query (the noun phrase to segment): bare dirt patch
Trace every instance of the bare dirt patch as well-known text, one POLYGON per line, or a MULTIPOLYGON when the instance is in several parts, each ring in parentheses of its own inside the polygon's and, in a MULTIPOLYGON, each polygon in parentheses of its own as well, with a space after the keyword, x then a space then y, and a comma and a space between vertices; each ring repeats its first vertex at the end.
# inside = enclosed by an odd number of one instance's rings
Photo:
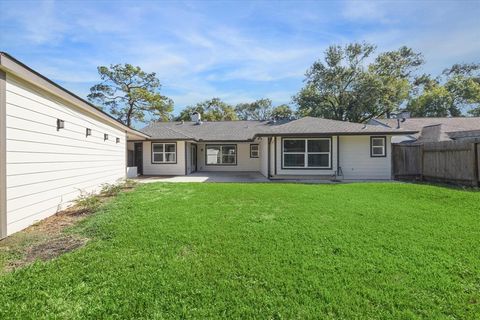
MULTIPOLYGON (((77 249, 85 245, 89 239, 73 234, 66 233, 66 229, 76 224, 96 211, 87 207, 76 205, 59 212, 27 228, 0 241, 0 273, 12 271, 32 263, 38 260, 46 261, 57 257, 63 254, 77 249)), ((98 200, 99 204, 97 208, 111 200, 118 192, 109 196, 102 194, 95 196, 98 200)), ((128 192, 135 190, 135 185, 130 183, 122 186, 121 191, 128 192)))

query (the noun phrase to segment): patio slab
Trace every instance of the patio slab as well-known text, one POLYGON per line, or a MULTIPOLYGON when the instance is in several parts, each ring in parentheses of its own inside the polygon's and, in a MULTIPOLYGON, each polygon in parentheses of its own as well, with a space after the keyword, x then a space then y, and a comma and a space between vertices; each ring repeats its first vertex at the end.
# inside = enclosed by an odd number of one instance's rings
POLYGON ((269 180, 258 172, 196 172, 186 176, 140 176, 134 180, 136 180, 141 183, 160 182, 228 182, 271 182, 269 180))

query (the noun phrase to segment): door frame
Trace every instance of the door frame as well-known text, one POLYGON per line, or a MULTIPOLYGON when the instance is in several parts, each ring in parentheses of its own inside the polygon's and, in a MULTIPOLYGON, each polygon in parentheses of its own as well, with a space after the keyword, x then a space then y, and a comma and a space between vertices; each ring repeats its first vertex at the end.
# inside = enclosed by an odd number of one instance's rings
POLYGON ((190 173, 197 172, 198 170, 198 149, 197 144, 192 143, 190 149, 190 166, 191 168, 190 173))
POLYGON ((137 168, 137 174, 142 175, 143 175, 143 143, 141 142, 135 142, 134 145, 134 166, 138 167, 137 168), (139 153, 139 155, 141 156, 137 157, 139 153))

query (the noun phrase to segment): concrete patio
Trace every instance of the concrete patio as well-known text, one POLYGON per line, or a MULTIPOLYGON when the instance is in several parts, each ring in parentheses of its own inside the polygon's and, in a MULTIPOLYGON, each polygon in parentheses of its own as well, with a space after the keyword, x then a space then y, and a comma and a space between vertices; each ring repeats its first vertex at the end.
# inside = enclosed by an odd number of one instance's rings
POLYGON ((228 182, 271 182, 269 180, 258 172, 196 172, 186 176, 140 176, 134 180, 136 180, 141 183, 160 182, 228 182))

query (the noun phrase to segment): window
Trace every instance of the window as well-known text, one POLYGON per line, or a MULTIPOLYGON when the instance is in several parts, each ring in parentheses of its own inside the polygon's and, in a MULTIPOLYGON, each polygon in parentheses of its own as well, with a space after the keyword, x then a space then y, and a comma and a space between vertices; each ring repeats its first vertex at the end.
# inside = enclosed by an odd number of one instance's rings
POLYGON ((206 165, 237 165, 237 149, 236 145, 206 145, 206 165))
POLYGON ((120 137, 119 139, 117 136, 116 141, 117 144, 120 143, 120 137))
POLYGON ((64 121, 65 120, 57 119, 57 131, 61 130, 59 129, 64 129, 64 121))
POLYGON ((109 139, 109 135, 108 134, 104 134, 104 141, 107 141, 109 139))
POLYGON ((176 143, 152 143, 152 163, 176 163, 176 143))
POLYGON ((310 139, 283 139, 283 168, 291 168, 295 169, 302 168, 311 168, 326 169, 331 167, 331 138, 312 138, 310 139))
POLYGON ((250 144, 250 158, 258 158, 259 156, 259 145, 257 144, 250 144))
POLYGON ((372 136, 370 140, 370 153, 371 157, 386 157, 386 137, 384 136, 380 136, 374 137, 372 136))
POLYGON ((86 135, 87 137, 92 135, 92 130, 90 128, 86 128, 86 135))

